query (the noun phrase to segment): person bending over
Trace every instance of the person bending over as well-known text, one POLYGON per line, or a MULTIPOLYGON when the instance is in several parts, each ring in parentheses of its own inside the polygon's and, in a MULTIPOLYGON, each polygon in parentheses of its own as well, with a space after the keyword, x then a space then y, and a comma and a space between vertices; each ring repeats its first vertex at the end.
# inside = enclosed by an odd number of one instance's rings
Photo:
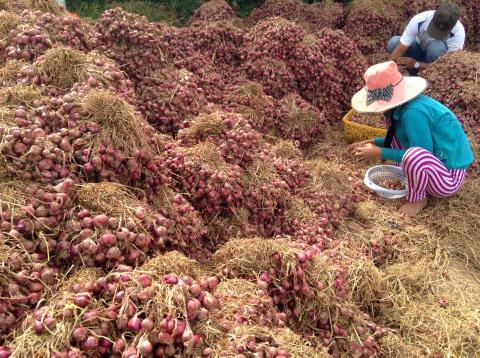
POLYGON ((405 77, 399 72, 396 62, 390 61, 369 67, 364 76, 367 85, 352 97, 352 107, 359 113, 384 113, 389 125, 386 137, 369 140, 353 144, 351 148, 356 156, 365 160, 380 160, 396 162, 400 166, 407 180, 407 202, 400 207, 399 212, 413 217, 427 205, 427 195, 438 197, 448 197, 457 192, 464 182, 467 170, 474 158, 469 142, 461 124, 451 110, 436 100, 422 94, 427 86, 426 80, 420 77, 405 77))

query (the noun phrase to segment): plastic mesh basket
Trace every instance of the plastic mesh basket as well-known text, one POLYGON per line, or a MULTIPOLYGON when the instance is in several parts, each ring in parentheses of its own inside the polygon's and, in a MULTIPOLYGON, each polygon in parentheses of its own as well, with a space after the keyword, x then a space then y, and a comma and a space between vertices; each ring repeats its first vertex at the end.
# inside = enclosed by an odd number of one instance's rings
POLYGON ((400 167, 393 166, 389 165, 382 165, 380 166, 376 166, 369 169, 366 171, 364 182, 366 186, 374 191, 380 196, 387 199, 396 199, 401 198, 406 196, 408 192, 407 188, 406 190, 407 181, 400 167), (404 189, 399 190, 384 188, 374 183, 389 180, 399 181, 406 188, 404 189))

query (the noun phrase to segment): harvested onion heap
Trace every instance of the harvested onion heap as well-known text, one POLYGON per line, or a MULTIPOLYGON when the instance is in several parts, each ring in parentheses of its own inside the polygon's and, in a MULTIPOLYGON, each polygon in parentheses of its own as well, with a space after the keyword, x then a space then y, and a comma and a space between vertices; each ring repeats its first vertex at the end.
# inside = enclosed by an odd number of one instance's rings
POLYGON ((189 267, 194 268, 187 259, 178 254, 155 258, 134 270, 130 266, 120 265, 107 276, 71 280, 72 284, 67 284, 49 304, 38 309, 24 322, 21 333, 15 339, 13 343, 14 352, 22 351, 25 356, 33 356, 37 355, 60 357, 66 354, 121 355, 128 356, 137 354, 146 355, 154 353, 158 356, 172 356, 176 354, 201 354, 202 336, 191 329, 194 323, 208 319, 209 311, 217 307, 218 301, 212 294, 218 284, 217 277, 193 277, 181 272, 189 267))
POLYGON ((242 190, 239 183, 240 169, 237 165, 228 164, 222 157, 219 149, 215 144, 208 142, 204 142, 188 148, 184 148, 173 146, 167 150, 165 165, 168 170, 174 174, 176 187, 179 191, 187 193, 191 199, 192 205, 203 214, 203 216, 212 218, 223 212, 229 212, 231 208, 239 206, 242 195, 242 190))
POLYGON ((267 94, 276 98, 280 98, 289 93, 295 91, 297 84, 293 74, 283 61, 267 58, 262 58, 248 63, 244 64, 244 70, 250 80, 255 81, 261 84, 267 94))
MULTIPOLYGON (((42 56, 31 66, 27 66, 22 68, 18 77, 18 82, 22 84, 33 84, 47 86, 43 90, 43 92, 56 97, 63 95, 71 91, 74 85, 81 85, 85 84, 88 88, 101 88, 108 89, 117 93, 123 98, 133 104, 133 84, 126 77, 124 73, 120 71, 114 62, 95 52, 86 53, 67 47, 57 47, 49 50, 42 56)), ((56 100, 61 102, 61 98, 56 100)), ((63 107, 68 108, 68 104, 63 107)))
POLYGON ((322 140, 326 125, 326 121, 324 115, 315 107, 296 94, 285 96, 279 103, 278 114, 278 126, 277 128, 279 137, 290 140, 297 141, 301 147, 306 147, 322 140))
POLYGON ((478 124, 480 113, 480 109, 478 105, 480 89, 477 76, 480 69, 480 55, 477 53, 462 51, 446 54, 430 67, 420 73, 431 85, 427 88, 426 93, 452 109, 474 140, 478 141, 480 133, 478 124), (446 73, 451 74, 446 77, 446 73))
POLYGON ((233 113, 228 113, 216 111, 210 114, 203 114, 197 117, 190 123, 188 128, 181 131, 178 136, 184 144, 189 145, 197 144, 205 141, 213 143, 218 147, 223 158, 228 164, 237 164, 243 167, 249 164, 260 149, 262 144, 261 135, 247 122, 243 116, 233 113))
POLYGON ((344 106, 341 101, 343 97, 340 83, 334 74, 335 70, 335 59, 327 54, 322 53, 322 48, 318 43, 317 35, 307 34, 299 25, 279 17, 273 17, 259 23, 246 34, 245 45, 242 52, 242 58, 246 61, 254 61, 267 55, 272 59, 284 61, 295 77, 298 87, 299 94, 319 108, 327 117, 338 118, 344 106))
POLYGON ((158 41, 160 29, 147 21, 145 17, 128 13, 120 8, 116 8, 105 11, 95 25, 92 32, 92 39, 95 49, 114 61, 125 70, 130 80, 137 83, 145 77, 150 75, 165 64, 166 60, 164 52, 158 41))
MULTIPOLYGON (((66 235, 58 245, 57 253, 59 261, 69 260, 90 267, 114 268, 119 264, 125 264, 137 266, 143 263, 151 252, 162 252, 168 249, 176 249, 185 250, 189 245, 193 254, 195 246, 201 246, 200 233, 190 226, 190 231, 181 232, 175 227, 177 223, 142 201, 137 200, 124 186, 112 183, 95 183, 80 185, 76 191, 77 208, 71 212, 72 216, 66 223, 66 235)), ((165 214, 172 214, 169 207, 164 207, 165 214)), ((180 219, 182 215, 176 214, 180 219)))
POLYGON ((327 255, 320 254, 305 245, 305 249, 289 241, 279 239, 273 240, 243 239, 230 241, 216 252, 211 261, 212 267, 227 278, 243 278, 249 280, 257 279, 257 285, 268 292, 278 312, 275 316, 276 325, 286 324, 293 329, 308 335, 315 332, 315 342, 328 348, 331 354, 338 354, 342 352, 361 351, 365 348, 371 355, 380 350, 377 340, 388 332, 374 324, 368 316, 344 301, 348 295, 347 277, 345 269, 327 255), (358 334, 351 335, 355 330, 358 334))
POLYGON ((203 3, 199 8, 195 10, 194 14, 190 17, 189 22, 190 25, 193 25, 198 22, 207 21, 212 21, 227 20, 232 19, 235 15, 233 10, 228 4, 225 0, 213 0, 203 3))
POLYGON ((45 53, 46 50, 56 45, 68 46, 83 51, 88 51, 92 49, 92 45, 84 27, 80 19, 72 16, 59 16, 49 13, 24 11, 21 15, 23 21, 16 26, 13 26, 7 37, 0 42, 0 58, 5 59, 21 59, 31 61, 45 53))
POLYGON ((240 113, 254 129, 264 134, 273 135, 276 128, 276 118, 277 114, 275 109, 276 103, 274 99, 265 93, 262 85, 258 83, 250 81, 240 81, 240 83, 227 86, 222 96, 221 107, 228 112, 240 113))
POLYGON ((178 130, 182 128, 189 118, 197 115, 207 103, 203 91, 199 86, 200 79, 194 74, 184 69, 167 68, 157 72, 140 83, 137 88, 137 92, 140 104, 139 108, 147 120, 162 133, 176 135, 178 130))
POLYGON ((332 28, 336 28, 341 25, 343 16, 343 6, 333 2, 324 2, 312 4, 307 4, 300 0, 266 0, 261 6, 253 10, 251 14, 246 19, 246 23, 252 26, 269 17, 277 16, 281 16, 289 20, 300 23, 308 30, 313 32, 325 27, 332 28))
POLYGON ((230 76, 235 72, 240 62, 240 54, 241 48, 244 42, 244 32, 230 22, 220 22, 206 22, 193 27, 169 28, 162 32, 161 36, 158 38, 159 46, 166 49, 167 56, 175 61, 190 57, 200 53, 214 63, 216 69, 221 75, 230 76))
POLYGON ((384 51, 386 45, 393 34, 401 34, 404 26, 399 10, 392 4, 378 0, 354 0, 349 5, 347 9, 348 13, 345 23, 344 30, 347 35, 356 42, 364 55, 369 55, 384 51))

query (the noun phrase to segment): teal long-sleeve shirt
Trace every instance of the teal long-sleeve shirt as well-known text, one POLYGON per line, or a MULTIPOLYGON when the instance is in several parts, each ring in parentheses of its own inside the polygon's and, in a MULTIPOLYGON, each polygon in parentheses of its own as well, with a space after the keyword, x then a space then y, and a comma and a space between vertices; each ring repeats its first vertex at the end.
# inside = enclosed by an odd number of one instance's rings
MULTIPOLYGON (((474 157, 466 135, 460 123, 454 114, 447 107, 435 100, 427 96, 423 95, 395 109, 393 113, 393 120, 396 121, 395 133, 395 137, 404 148, 420 147, 425 149, 434 154, 449 169, 466 169, 473 161, 474 157)), ((383 149, 381 156, 383 160, 389 160, 397 162, 401 162, 407 149, 398 149, 384 148, 384 144, 385 138, 375 138, 375 144, 383 149)))

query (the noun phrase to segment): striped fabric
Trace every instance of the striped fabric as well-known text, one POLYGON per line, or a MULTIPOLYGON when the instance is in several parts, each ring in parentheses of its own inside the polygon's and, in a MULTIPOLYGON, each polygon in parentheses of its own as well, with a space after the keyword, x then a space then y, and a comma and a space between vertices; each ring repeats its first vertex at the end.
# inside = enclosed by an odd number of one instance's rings
POLYGON ((450 170, 445 167, 443 163, 439 160, 431 153, 423 148, 414 147, 408 149, 402 159, 401 165, 403 172, 407 178, 408 193, 407 200, 410 202, 417 202, 425 198, 427 193, 435 197, 441 198, 450 196, 457 192, 463 184, 467 170, 461 169, 454 169, 450 170))
MULTIPOLYGON (((427 193, 433 196, 441 198, 450 196, 456 193, 461 187, 464 181, 466 174, 466 170, 458 169, 448 170, 433 154, 422 148, 409 148, 402 159, 402 163, 396 163, 401 166, 404 174, 407 178, 408 184, 408 193, 407 200, 410 202, 417 202, 425 198, 427 193)), ((394 149, 405 149, 394 136, 391 147, 394 149)))

